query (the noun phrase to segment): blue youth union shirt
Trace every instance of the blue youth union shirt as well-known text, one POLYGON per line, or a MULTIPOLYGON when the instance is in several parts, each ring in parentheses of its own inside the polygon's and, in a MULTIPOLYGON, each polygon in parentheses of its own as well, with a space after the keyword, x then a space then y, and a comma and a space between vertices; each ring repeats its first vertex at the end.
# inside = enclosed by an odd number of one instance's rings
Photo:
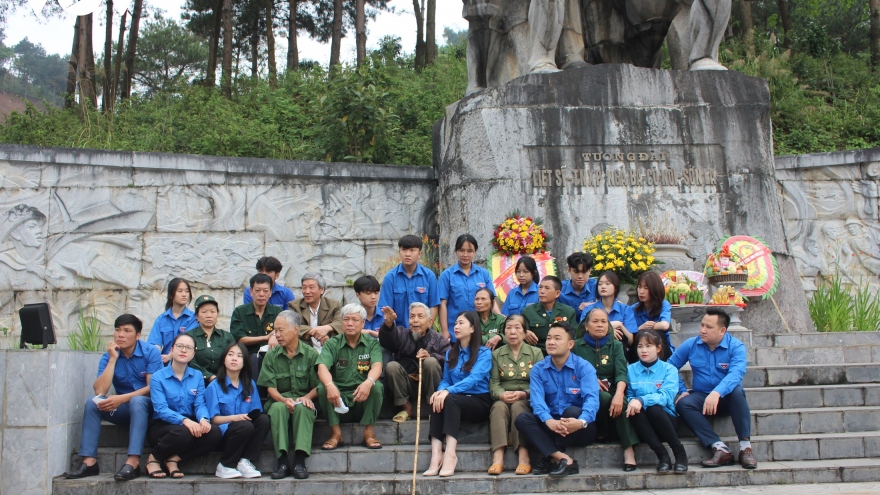
POLYGON ((400 263, 386 275, 381 286, 379 299, 376 310, 381 313, 381 308, 388 306, 392 308, 397 315, 395 325, 409 329, 409 305, 414 302, 421 302, 432 308, 439 306, 440 301, 436 275, 421 264, 417 265, 412 277, 407 276, 405 269, 400 263))
POLYGON ((174 374, 173 368, 169 365, 154 373, 151 379, 150 393, 154 411, 154 418, 164 421, 170 424, 181 424, 185 418, 198 422, 202 419, 210 419, 204 396, 204 379, 202 373, 188 366, 181 381, 174 374))
POLYGON ((174 339, 178 334, 183 333, 198 327, 199 325, 194 313, 189 308, 185 307, 178 318, 174 318, 171 307, 164 312, 157 318, 152 327, 146 343, 161 346, 161 353, 164 355, 169 353, 174 339))
MULTIPOLYGON (((230 379, 225 377, 227 392, 223 392, 222 388, 217 380, 212 381, 205 390, 205 400, 207 405, 209 417, 212 419, 217 416, 226 416, 250 413, 253 410, 263 410, 260 402, 260 398, 257 393, 257 387, 255 382, 251 379, 251 394, 246 396, 242 393, 241 383, 239 383, 239 388, 234 387, 230 379)), ((218 425, 223 434, 227 431, 229 423, 218 425)))
MULTIPOLYGON (((120 350, 114 370, 114 375, 112 381, 116 394, 127 394, 145 387, 147 385, 146 376, 151 375, 163 368, 162 358, 156 346, 137 340, 132 356, 127 358, 120 350)), ((101 375, 109 363, 109 352, 103 355, 99 363, 97 376, 101 375)))
MULTIPOLYGON (((474 300, 477 291, 483 288, 488 289, 495 294, 490 274, 485 268, 472 264, 469 274, 465 275, 460 265, 457 263, 442 272, 439 279, 439 300, 447 300, 447 321, 450 331, 454 326, 455 320, 460 313, 466 311, 475 311, 474 300)), ((455 340, 454 335, 451 335, 453 343, 455 340)))

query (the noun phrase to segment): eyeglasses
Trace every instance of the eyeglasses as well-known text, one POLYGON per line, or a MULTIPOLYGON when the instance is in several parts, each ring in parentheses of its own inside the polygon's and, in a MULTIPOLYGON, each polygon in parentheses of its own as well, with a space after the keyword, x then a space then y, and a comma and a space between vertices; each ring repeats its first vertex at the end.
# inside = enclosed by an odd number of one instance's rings
POLYGON ((180 344, 177 344, 173 347, 179 350, 183 350, 188 352, 192 352, 196 349, 192 346, 180 344))

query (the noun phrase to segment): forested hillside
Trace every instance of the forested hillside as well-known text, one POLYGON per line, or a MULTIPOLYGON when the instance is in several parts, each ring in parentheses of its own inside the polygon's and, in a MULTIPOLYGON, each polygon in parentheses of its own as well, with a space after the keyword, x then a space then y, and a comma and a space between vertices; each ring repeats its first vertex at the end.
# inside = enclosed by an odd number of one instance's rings
MULTIPOLYGON (((402 47, 396 37, 372 41, 368 51, 364 26, 386 2, 327 0, 186 0, 187 14, 179 21, 156 14, 141 16, 138 27, 122 18, 128 38, 109 39, 95 64, 87 43, 73 46, 83 64, 70 57, 64 90, 41 89, 41 97, 64 104, 12 114, 0 128, 0 142, 92 148, 257 157, 431 165, 431 128, 447 106, 461 97, 467 82, 463 32, 445 32, 446 45, 436 48, 421 40, 415 47, 402 47), (280 64, 272 58, 274 39, 286 39, 296 54, 296 37, 289 32, 331 42, 331 67, 322 67, 300 52, 280 64), (361 35, 356 60, 340 60, 339 39, 348 34, 361 35)), ((880 0, 734 0, 734 11, 721 52, 721 62, 732 70, 768 79, 771 90, 776 154, 802 153, 880 146, 880 0)), ((0 45, 0 74, 27 84, 28 66, 4 45, 0 45)), ((432 39, 431 11, 433 0, 416 12, 420 40, 432 39)), ((81 16, 78 33, 92 24, 81 16)))

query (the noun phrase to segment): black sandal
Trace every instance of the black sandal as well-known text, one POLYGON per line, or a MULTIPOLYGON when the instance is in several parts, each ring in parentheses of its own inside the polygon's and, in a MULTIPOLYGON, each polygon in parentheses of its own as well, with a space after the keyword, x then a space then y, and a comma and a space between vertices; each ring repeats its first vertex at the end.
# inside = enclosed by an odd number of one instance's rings
POLYGON ((184 477, 184 473, 178 469, 172 470, 168 465, 169 462, 172 462, 179 466, 179 461, 166 461, 165 467, 168 469, 168 474, 170 478, 175 479, 179 479, 184 477))
POLYGON ((146 466, 148 466, 151 464, 155 464, 160 466, 160 469, 155 471, 149 471, 148 467, 146 469, 148 477, 155 479, 163 479, 167 476, 163 468, 161 463, 157 460, 155 460, 146 462, 146 466))

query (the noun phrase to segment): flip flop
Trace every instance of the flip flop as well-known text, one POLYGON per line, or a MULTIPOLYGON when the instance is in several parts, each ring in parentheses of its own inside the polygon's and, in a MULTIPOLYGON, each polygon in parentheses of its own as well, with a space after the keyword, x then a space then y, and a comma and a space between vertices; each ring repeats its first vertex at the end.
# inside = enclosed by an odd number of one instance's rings
POLYGON ((365 437, 362 446, 368 449, 374 450, 381 449, 382 447, 381 443, 373 436, 365 437))
POLYGON ((409 418, 409 413, 408 413, 404 410, 395 415, 392 419, 393 422, 398 423, 402 423, 406 422, 409 418))
POLYGON ((335 450, 343 445, 342 437, 338 435, 332 435, 329 439, 322 444, 322 450, 335 450))

